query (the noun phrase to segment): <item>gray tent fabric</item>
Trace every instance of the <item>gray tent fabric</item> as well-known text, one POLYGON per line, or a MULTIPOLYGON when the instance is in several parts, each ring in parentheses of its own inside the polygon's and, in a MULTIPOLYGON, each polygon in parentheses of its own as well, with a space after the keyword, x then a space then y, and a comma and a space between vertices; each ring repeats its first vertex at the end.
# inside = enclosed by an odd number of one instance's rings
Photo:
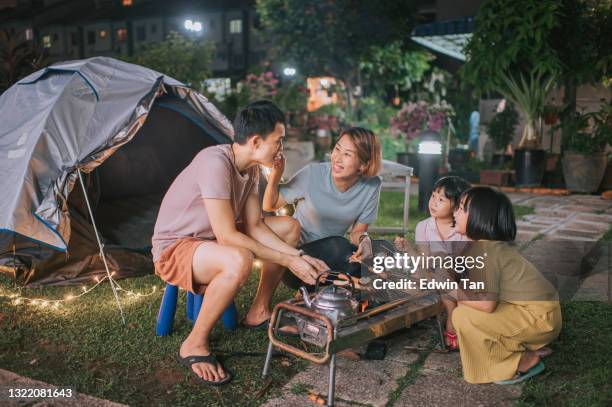
MULTIPOLYGON (((15 84, 0 96, 0 235, 0 269, 31 274, 37 268, 44 267, 46 275, 70 262, 82 264, 60 278, 49 282, 67 281, 77 277, 88 268, 95 270, 95 238, 86 227, 89 217, 76 191, 77 169, 88 175, 91 190, 87 192, 91 199, 107 166, 103 164, 119 150, 131 152, 120 156, 133 160, 135 156, 141 162, 148 160, 145 150, 163 156, 162 148, 154 144, 166 142, 167 146, 178 145, 177 152, 182 154, 179 161, 183 166, 202 148, 208 145, 231 142, 234 133, 231 123, 202 95, 174 79, 150 69, 105 57, 59 63, 32 74, 15 84), (184 123, 181 128, 159 130, 160 126, 184 123), (140 138, 152 138, 146 150, 140 138), (166 117, 148 126, 156 115, 166 117), (181 148, 180 142, 189 142, 189 148, 181 148), (183 130, 193 136, 180 138, 183 130), (75 218, 81 219, 78 228, 74 228, 75 218), (140 145, 140 149, 128 148, 131 144, 140 145), (78 235, 76 247, 73 237, 74 232, 78 235)), ((158 173, 164 173, 162 184, 167 186, 178 173, 175 155, 157 162, 158 173)), ((119 184, 126 174, 121 172, 131 166, 119 165, 115 159, 113 175, 119 184)), ((112 195, 113 181, 106 179, 106 190, 112 195)), ((117 257, 134 255, 124 252, 117 257)), ((116 260, 114 268, 121 268, 116 260)))

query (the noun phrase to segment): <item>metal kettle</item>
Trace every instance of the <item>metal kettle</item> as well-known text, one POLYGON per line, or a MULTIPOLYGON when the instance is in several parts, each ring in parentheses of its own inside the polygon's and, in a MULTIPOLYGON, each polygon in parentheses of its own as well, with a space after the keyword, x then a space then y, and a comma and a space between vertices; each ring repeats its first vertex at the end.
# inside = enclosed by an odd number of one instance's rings
POLYGON ((327 271, 320 274, 315 285, 315 292, 312 299, 305 287, 299 287, 303 296, 304 302, 308 308, 329 318, 333 325, 337 325, 338 321, 347 318, 356 314, 359 303, 354 298, 354 284, 349 275, 345 273, 332 271, 327 271), (327 277, 324 281, 329 281, 328 276, 345 276, 349 283, 350 289, 345 288, 334 284, 323 287, 318 286, 323 275, 327 277))

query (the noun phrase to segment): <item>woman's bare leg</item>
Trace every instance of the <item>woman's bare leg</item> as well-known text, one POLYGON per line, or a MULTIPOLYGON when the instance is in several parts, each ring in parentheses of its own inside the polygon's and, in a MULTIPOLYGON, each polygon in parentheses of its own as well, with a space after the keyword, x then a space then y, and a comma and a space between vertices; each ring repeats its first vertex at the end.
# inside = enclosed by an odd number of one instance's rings
MULTIPOLYGON (((282 278, 284 268, 278 264, 267 262, 262 262, 261 275, 257 292, 250 309, 243 322, 248 325, 257 325, 269 319, 271 315, 270 305, 273 294, 282 278)), ((272 216, 264 218, 266 225, 280 238, 286 243, 294 247, 298 244, 300 236, 300 226, 297 220, 291 217, 285 216, 272 216)))

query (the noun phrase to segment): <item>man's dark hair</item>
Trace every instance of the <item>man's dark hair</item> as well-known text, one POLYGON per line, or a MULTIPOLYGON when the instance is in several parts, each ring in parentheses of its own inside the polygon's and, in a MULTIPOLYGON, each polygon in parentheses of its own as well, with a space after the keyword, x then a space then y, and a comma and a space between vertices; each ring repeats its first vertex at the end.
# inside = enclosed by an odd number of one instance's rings
POLYGON ((451 201, 452 211, 459 207, 461 194, 470 188, 471 184, 463 178, 456 176, 448 176, 439 179, 433 186, 433 191, 438 191, 442 189, 445 197, 451 201))
POLYGON ((471 240, 515 241, 516 233, 516 224, 512 204, 508 197, 503 193, 488 187, 473 187, 462 193, 462 200, 465 196, 464 206, 464 210, 469 213, 467 222, 466 233, 471 240))
POLYGON ((260 135, 264 139, 273 132, 277 123, 286 125, 284 113, 271 101, 263 100, 250 103, 238 112, 234 121, 234 141, 240 144, 245 144, 249 138, 256 134, 260 135))

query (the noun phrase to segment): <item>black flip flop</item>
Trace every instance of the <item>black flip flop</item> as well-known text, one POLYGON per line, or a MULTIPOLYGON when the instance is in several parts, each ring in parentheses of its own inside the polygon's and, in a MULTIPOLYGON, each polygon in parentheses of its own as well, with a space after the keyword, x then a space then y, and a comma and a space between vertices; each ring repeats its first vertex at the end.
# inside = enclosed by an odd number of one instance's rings
POLYGON ((223 380, 217 381, 211 381, 204 379, 196 374, 192 367, 193 363, 204 363, 213 365, 216 369, 218 362, 216 356, 212 353, 206 356, 198 355, 187 356, 183 358, 178 352, 176 355, 176 359, 180 364, 188 369, 200 382, 208 385, 217 386, 225 385, 231 381, 233 376, 224 366, 224 370, 227 376, 223 380))
POLYGON ((246 324, 243 319, 240 323, 240 326, 246 329, 251 330, 266 330, 267 332, 269 325, 269 319, 265 320, 259 324, 255 325, 246 324))

